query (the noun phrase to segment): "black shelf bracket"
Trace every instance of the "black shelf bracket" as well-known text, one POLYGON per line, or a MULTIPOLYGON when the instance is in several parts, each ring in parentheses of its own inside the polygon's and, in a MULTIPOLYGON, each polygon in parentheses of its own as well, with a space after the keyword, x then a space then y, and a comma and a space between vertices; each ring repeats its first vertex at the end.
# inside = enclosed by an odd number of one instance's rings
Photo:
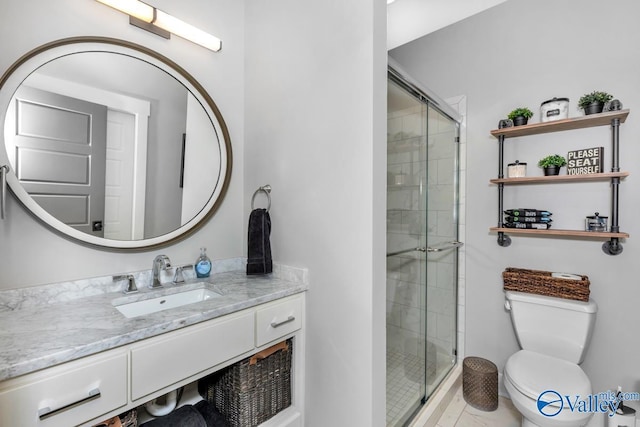
POLYGON ((511 238, 503 232, 498 232, 498 236, 497 241, 498 245, 502 247, 507 247, 511 245, 511 238))
MULTIPOLYGON (((503 228, 504 195, 504 183, 498 183, 498 227, 503 228)), ((498 136, 499 147, 498 178, 500 179, 504 178, 504 144, 505 136, 503 135, 498 136)), ((503 232, 498 232, 497 244, 502 247, 508 247, 511 243, 511 239, 503 232)))
MULTIPOLYGON (((619 191, 620 177, 615 177, 611 179, 611 217, 610 232, 620 232, 619 219, 619 191)), ((619 161, 619 135, 620 119, 616 118, 611 120, 611 129, 612 161, 611 172, 620 172, 619 161)), ((609 255, 614 256, 620 254, 623 250, 622 244, 620 243, 618 238, 613 238, 608 241, 603 243, 602 248, 603 252, 609 255)))
POLYGON ((623 252, 623 247, 618 238, 613 238, 609 241, 607 241, 602 244, 602 248, 603 252, 609 255, 614 256, 619 254, 623 252))

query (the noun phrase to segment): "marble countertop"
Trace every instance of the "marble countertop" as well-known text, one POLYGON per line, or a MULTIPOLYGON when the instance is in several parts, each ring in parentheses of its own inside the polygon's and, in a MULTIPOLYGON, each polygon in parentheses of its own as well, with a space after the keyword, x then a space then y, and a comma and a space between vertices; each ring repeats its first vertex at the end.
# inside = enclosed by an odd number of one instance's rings
POLYGON ((248 276, 240 270, 215 273, 208 280, 207 287, 223 296, 201 302, 134 318, 127 318, 115 308, 114 303, 122 303, 123 297, 128 301, 150 298, 186 290, 195 286, 192 282, 202 282, 203 279, 192 279, 181 285, 170 284, 159 290, 151 290, 138 284, 139 293, 126 296, 113 288, 88 296, 80 294, 67 300, 61 298, 29 304, 27 293, 20 293, 22 299, 16 297, 16 292, 0 291, 0 381, 8 379, 131 343, 301 292, 307 289, 306 270, 274 266, 274 273, 264 276, 248 276))

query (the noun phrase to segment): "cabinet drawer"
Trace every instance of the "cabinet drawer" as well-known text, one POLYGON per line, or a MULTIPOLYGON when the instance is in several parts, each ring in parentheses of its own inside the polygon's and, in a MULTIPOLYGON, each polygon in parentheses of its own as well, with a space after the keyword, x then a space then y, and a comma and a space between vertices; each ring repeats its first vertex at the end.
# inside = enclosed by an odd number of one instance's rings
POLYGON ((121 351, 114 354, 90 357, 10 380, 0 384, 0 425, 25 427, 36 426, 71 426, 81 424, 127 404, 127 354, 121 351))
POLYGON ((237 315, 226 316, 222 319, 209 321, 199 326, 193 326, 170 334, 165 338, 159 337, 149 344, 133 348, 131 352, 132 400, 136 400, 158 390, 162 389, 250 350, 254 349, 253 340, 254 331, 253 312, 245 312, 237 315))
POLYGON ((294 296, 260 309, 256 310, 256 346, 259 347, 286 335, 301 328, 302 320, 302 309, 303 311, 302 297, 298 296, 294 296))

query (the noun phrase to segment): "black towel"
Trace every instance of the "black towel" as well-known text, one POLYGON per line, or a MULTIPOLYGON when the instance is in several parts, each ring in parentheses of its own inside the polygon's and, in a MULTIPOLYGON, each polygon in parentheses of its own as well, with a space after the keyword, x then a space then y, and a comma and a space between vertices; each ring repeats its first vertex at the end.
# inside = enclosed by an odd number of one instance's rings
POLYGON ((267 274, 272 272, 272 261, 270 243, 271 220, 267 209, 254 209, 250 215, 248 227, 248 243, 247 266, 247 275, 267 274))
POLYGON ((207 423, 201 413, 191 405, 185 405, 175 410, 169 414, 152 420, 141 426, 148 427, 208 427, 207 423))
POLYGON ((215 407, 215 406, 204 400, 202 400, 195 404, 194 406, 200 413, 203 417, 208 427, 229 427, 230 425, 224 417, 215 407))

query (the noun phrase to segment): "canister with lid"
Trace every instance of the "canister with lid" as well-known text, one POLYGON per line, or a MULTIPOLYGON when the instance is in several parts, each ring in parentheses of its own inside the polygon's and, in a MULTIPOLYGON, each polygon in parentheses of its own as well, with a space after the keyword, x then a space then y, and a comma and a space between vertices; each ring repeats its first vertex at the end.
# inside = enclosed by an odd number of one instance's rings
POLYGON ((608 217, 599 215, 599 212, 595 212, 594 216, 587 216, 585 222, 585 231, 607 231, 608 224, 608 217))
POLYGON ((568 119, 569 98, 555 98, 546 101, 541 104, 540 110, 541 122, 547 122, 557 120, 568 119))
POLYGON ((516 160, 515 163, 509 163, 507 166, 507 174, 508 178, 525 177, 526 173, 527 163, 521 162, 518 160, 516 160))

